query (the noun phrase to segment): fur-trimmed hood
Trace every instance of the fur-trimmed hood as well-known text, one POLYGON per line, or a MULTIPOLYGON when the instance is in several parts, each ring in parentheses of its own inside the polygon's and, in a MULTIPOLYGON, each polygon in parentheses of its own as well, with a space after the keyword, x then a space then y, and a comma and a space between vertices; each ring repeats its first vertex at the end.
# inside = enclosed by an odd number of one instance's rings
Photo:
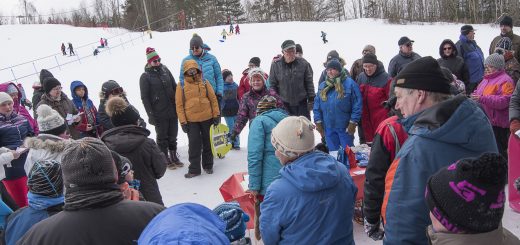
POLYGON ((67 140, 54 135, 46 134, 40 134, 39 136, 35 137, 29 137, 25 139, 24 144, 26 147, 31 149, 38 150, 44 150, 48 151, 52 153, 58 153, 63 151, 66 145, 67 146, 71 141, 72 140, 67 140))

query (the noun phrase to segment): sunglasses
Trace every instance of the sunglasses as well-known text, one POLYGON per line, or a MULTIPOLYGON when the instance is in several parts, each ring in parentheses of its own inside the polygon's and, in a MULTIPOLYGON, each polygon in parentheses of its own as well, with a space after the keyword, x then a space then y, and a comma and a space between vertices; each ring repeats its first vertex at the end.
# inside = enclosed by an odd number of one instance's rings
POLYGON ((200 46, 196 46, 192 47, 192 50, 197 50, 201 48, 200 46))
POLYGON ((161 61, 160 57, 159 59, 158 59, 151 62, 156 64, 161 62, 161 61))
POLYGON ((452 47, 446 47, 444 48, 442 49, 444 50, 452 50, 452 47))
POLYGON ((109 94, 116 95, 122 94, 123 92, 123 88, 121 87, 117 87, 119 88, 116 88, 110 91, 109 94))

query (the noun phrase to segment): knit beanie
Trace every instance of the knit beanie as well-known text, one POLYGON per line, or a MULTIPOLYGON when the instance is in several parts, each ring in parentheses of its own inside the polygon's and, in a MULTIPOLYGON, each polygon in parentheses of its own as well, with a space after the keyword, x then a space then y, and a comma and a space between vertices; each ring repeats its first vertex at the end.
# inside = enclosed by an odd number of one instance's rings
POLYGON ((39 77, 40 81, 42 84, 43 87, 44 80, 51 77, 54 77, 52 73, 49 71, 45 69, 42 69, 40 72, 40 76, 39 77))
POLYGON ((28 175, 28 179, 27 184, 30 192, 34 194, 55 198, 63 195, 63 187, 62 168, 60 163, 54 160, 45 160, 41 161, 37 161, 32 167, 28 175))
POLYGON ((116 168, 118 176, 118 179, 117 184, 121 184, 125 182, 125 179, 132 169, 132 164, 129 159, 123 156, 112 150, 111 151, 112 157, 114 161, 116 168))
POLYGON ((471 31, 475 31, 475 29, 470 25, 463 25, 460 30, 461 34, 465 36, 469 34, 471 31))
POLYGON ((252 57, 249 61, 249 63, 251 63, 255 65, 257 67, 261 66, 260 65, 261 61, 259 57, 252 57))
POLYGON ((376 52, 375 47, 372 45, 366 45, 363 49, 364 52, 374 54, 375 56, 376 52))
POLYGON ((257 67, 255 67, 250 70, 248 74, 249 78, 249 82, 251 86, 251 84, 253 79, 251 79, 255 76, 259 76, 261 78, 265 86, 265 81, 266 79, 264 75, 265 74, 261 68, 257 67))
POLYGON ((8 94, 4 92, 0 92, 0 104, 4 103, 5 102, 9 101, 13 102, 13 101, 12 97, 8 94))
POLYGON ((121 88, 121 87, 116 81, 112 80, 108 80, 102 84, 102 93, 105 98, 108 98, 108 96, 113 90, 117 88, 121 88))
POLYGON ((314 149, 314 132, 313 134, 314 126, 306 117, 300 116, 289 116, 280 121, 272 131, 271 138, 271 142, 274 148, 284 155, 290 158, 297 157, 314 149))
POLYGON ((339 53, 335 50, 331 50, 327 55, 327 60, 326 60, 327 62, 331 60, 331 59, 335 59, 339 60, 339 53))
POLYGON ((371 53, 368 53, 364 55, 362 59, 363 64, 367 63, 371 64, 378 65, 377 55, 376 57, 376 55, 371 53))
POLYGON ((111 152, 103 142, 96 138, 87 137, 73 141, 65 147, 63 154, 62 167, 64 183, 67 193, 86 188, 106 188, 107 185, 114 184, 117 182, 117 173, 115 165, 112 158, 111 152))
POLYGON ((147 61, 149 64, 156 60, 160 59, 159 55, 157 53, 154 48, 148 47, 146 49, 146 53, 147 61))
POLYGON ((410 63, 402 70, 397 75, 395 79, 395 87, 407 88, 441 93, 450 94, 450 86, 451 80, 445 77, 437 61, 430 56, 427 56, 414 61, 410 63))
POLYGON ((37 118, 37 122, 39 126, 40 133, 56 135, 57 136, 65 132, 67 128, 65 121, 57 111, 53 109, 49 106, 44 103, 37 108, 36 112, 38 116, 37 118))
POLYGON ((338 59, 331 59, 327 64, 326 69, 334 69, 340 72, 342 71, 342 67, 341 64, 338 59))
POLYGON ((222 75, 224 82, 228 76, 233 74, 232 73, 230 70, 226 69, 225 68, 222 72, 222 75))
POLYGON ((497 48, 501 48, 505 50, 511 50, 512 48, 512 40, 508 37, 502 37, 496 45, 495 47, 497 48))
POLYGON ((226 224, 225 233, 231 243, 232 242, 240 239, 245 236, 246 226, 246 222, 248 222, 250 218, 240 207, 238 203, 234 202, 228 202, 220 204, 212 211, 217 214, 226 224))
POLYGON ((18 88, 14 84, 10 83, 7 87, 6 93, 7 92, 8 94, 12 94, 14 93, 18 94, 19 90, 18 92, 18 88))
POLYGON ((512 28, 513 26, 513 19, 509 16, 504 16, 500 22, 500 25, 508 26, 512 28))
POLYGON ((296 52, 299 53, 303 54, 303 50, 301 45, 300 44, 296 44, 296 52))
POLYGON ((277 100, 274 96, 270 95, 264 95, 257 104, 256 113, 257 116, 261 114, 266 111, 276 108, 277 108, 277 100))
POLYGON ((139 120, 140 116, 137 110, 132 106, 127 103, 123 98, 119 97, 114 97, 109 99, 106 105, 106 112, 110 119, 112 123, 115 127, 126 125, 136 125, 137 121, 139 120))
POLYGON ((453 233, 483 233, 492 231, 497 229, 500 225, 504 211, 505 195, 504 188, 507 181, 507 162, 503 157, 495 153, 485 153, 477 158, 470 158, 462 159, 442 169, 428 179, 425 196, 428 208, 438 221, 449 231, 453 233))
POLYGON ((46 94, 50 93, 51 90, 56 87, 61 85, 61 84, 56 78, 52 77, 48 78, 47 77, 44 81, 43 87, 46 94))
POLYGON ((505 61, 504 56, 496 53, 493 53, 486 58, 484 64, 487 65, 491 66, 499 70, 503 70, 505 67, 505 61))
POLYGON ((202 47, 203 43, 203 41, 201 37, 195 33, 194 32, 193 36, 190 41, 190 49, 194 47, 202 47))

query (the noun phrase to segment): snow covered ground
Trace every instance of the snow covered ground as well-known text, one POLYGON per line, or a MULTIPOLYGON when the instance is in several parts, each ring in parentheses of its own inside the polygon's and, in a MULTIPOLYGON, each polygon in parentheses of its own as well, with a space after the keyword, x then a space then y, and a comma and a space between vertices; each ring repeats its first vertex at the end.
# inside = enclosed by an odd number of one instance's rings
MULTIPOLYGON (((211 53, 217 56, 222 68, 231 69, 237 82, 251 57, 258 56, 262 61, 261 67, 268 71, 272 57, 279 53, 281 43, 287 39, 292 39, 303 46, 304 56, 312 65, 316 84, 322 70, 327 53, 335 48, 347 62, 347 68, 351 67, 353 61, 360 58, 362 48, 367 44, 375 45, 378 57, 387 67, 389 61, 398 51, 397 40, 402 36, 407 36, 414 40, 414 51, 423 56, 439 57, 439 44, 447 38, 457 41, 461 24, 449 24, 441 23, 429 24, 395 25, 386 24, 380 20, 363 19, 344 22, 303 22, 256 24, 241 24, 241 35, 229 36, 225 43, 219 42, 220 36, 223 26, 164 33, 153 33, 153 39, 149 39, 141 33, 128 33, 124 30, 96 28, 77 28, 59 25, 13 25, 0 26, 0 55, 0 82, 9 81, 45 68, 54 67, 58 64, 72 63, 50 70, 61 81, 65 92, 70 95, 69 84, 75 80, 82 80, 89 88, 91 98, 95 104, 99 103, 98 93, 103 82, 111 79, 120 83, 127 92, 130 102, 140 110, 142 117, 147 118, 140 100, 138 82, 146 62, 145 47, 154 47, 162 59, 162 63, 168 66, 177 79, 179 74, 180 62, 188 53, 189 41, 193 33, 198 33, 212 49, 211 53), (77 56, 70 57, 50 54, 60 53, 60 44, 70 42, 74 44, 77 56), (98 43, 100 37, 108 38, 110 49, 103 49, 97 57, 81 58, 90 55, 98 43), (329 43, 324 46, 319 35, 322 30, 328 34, 329 43), (12 68, 3 68, 49 55, 49 57, 12 68)), ((184 179, 183 174, 187 172, 187 166, 180 170, 168 171, 159 182, 164 201, 168 206, 183 202, 193 202, 200 203, 212 208, 223 201, 218 189, 223 181, 233 173, 247 170, 247 126, 241 135, 242 149, 238 151, 231 151, 224 159, 216 159, 213 175, 203 175, 193 179, 184 179)), ((499 32, 498 27, 486 25, 473 25, 476 30, 476 41, 486 54, 491 41, 499 32)), ((507 206, 503 224, 514 233, 520 235, 520 214, 512 212, 507 206)), ((179 152, 184 163, 188 163, 187 156, 187 136, 179 130, 179 152)), ((355 225, 355 239, 358 244, 378 244, 365 236, 360 225, 355 225)), ((29 97, 32 95, 31 84, 38 79, 37 75, 18 80, 24 85, 29 97)))

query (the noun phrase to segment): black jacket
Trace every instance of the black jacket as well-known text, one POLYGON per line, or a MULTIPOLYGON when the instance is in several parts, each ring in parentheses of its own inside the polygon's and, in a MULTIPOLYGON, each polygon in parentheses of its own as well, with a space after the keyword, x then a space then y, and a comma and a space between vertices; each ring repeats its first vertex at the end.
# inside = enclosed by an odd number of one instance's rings
POLYGON ((442 42, 439 48, 439 53, 441 58, 437 59, 440 66, 447 68, 460 80, 464 82, 466 86, 469 82, 469 73, 464 61, 463 57, 458 56, 458 52, 455 43, 448 39, 442 42), (452 53, 449 57, 444 55, 443 48, 445 44, 449 44, 452 48, 452 53))
POLYGON ((175 97, 176 83, 174 78, 168 68, 163 65, 156 67, 152 67, 148 65, 145 67, 145 71, 140 78, 140 87, 141 99, 149 118, 153 118, 154 121, 171 118, 177 118, 175 106, 175 97))
POLYGON ((165 173, 167 164, 167 160, 157 145, 153 140, 147 137, 151 134, 147 129, 137 126, 129 125, 117 127, 104 132, 101 139, 110 149, 129 159, 133 166, 134 174, 134 178, 141 181, 140 189, 146 201, 154 202, 163 205, 162 199, 156 179, 161 178, 165 173))
MULTIPOLYGON (((109 99, 107 98, 102 97, 105 95, 101 94, 100 95, 100 104, 98 110, 98 120, 99 124, 103 127, 103 131, 106 131, 111 129, 115 127, 114 126, 111 121, 110 118, 106 112, 106 103, 109 99)), ((139 126, 146 128, 146 124, 144 120, 140 117, 138 121, 139 121, 139 126)), ((125 99, 125 101, 137 111, 137 109, 131 105, 126 97, 126 93, 121 97, 125 99)))
POLYGON ((313 101, 315 96, 315 90, 313 82, 313 71, 311 66, 305 59, 297 57, 292 63, 286 63, 283 57, 282 58, 272 63, 269 78, 270 86, 281 98, 285 103, 289 103, 290 106, 297 106, 303 101, 313 101))
POLYGON ((34 226, 19 240, 18 245, 67 245, 71 244, 80 245, 105 244, 131 245, 136 244, 141 233, 150 221, 165 208, 154 203, 124 200, 112 205, 104 208, 80 210, 76 211, 63 211, 38 223, 34 226))

